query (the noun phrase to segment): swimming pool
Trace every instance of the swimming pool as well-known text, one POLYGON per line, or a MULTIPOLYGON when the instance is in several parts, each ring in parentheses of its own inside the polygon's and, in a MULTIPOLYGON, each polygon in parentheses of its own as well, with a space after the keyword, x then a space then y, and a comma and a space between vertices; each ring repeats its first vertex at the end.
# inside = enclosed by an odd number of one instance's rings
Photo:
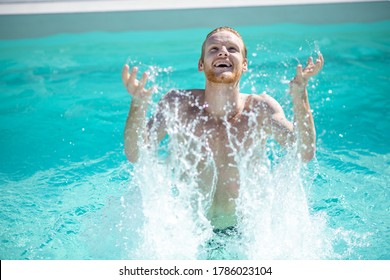
MULTIPOLYGON (((171 210, 186 209, 175 198, 177 194, 163 184, 167 179, 167 166, 146 160, 137 167, 127 163, 123 153, 122 134, 130 100, 120 81, 120 71, 124 62, 128 61, 150 71, 159 89, 154 101, 171 88, 203 87, 203 75, 197 72, 197 61, 202 41, 209 28, 189 28, 163 31, 93 32, 78 34, 58 34, 40 38, 7 40, 0 41, 1 88, 0 117, 1 190, 0 207, 1 238, 0 259, 181 259, 204 258, 197 250, 203 237, 185 215, 176 215, 171 210), (173 202, 159 205, 156 195, 173 202)), ((290 117, 291 107, 286 82, 292 77, 297 61, 304 61, 308 55, 321 51, 327 63, 322 73, 312 81, 309 94, 318 134, 318 157, 298 174, 292 165, 276 170, 267 182, 275 185, 265 193, 246 193, 255 196, 264 195, 278 205, 278 211, 266 204, 252 204, 242 210, 255 220, 244 245, 232 242, 231 252, 216 253, 215 258, 294 259, 389 259, 389 146, 389 103, 390 21, 365 23, 315 24, 272 24, 260 26, 237 26, 249 49, 250 69, 241 84, 244 92, 261 92, 265 90, 282 104, 290 117), (261 240, 253 238, 252 234, 261 234, 261 240), (288 170, 293 177, 282 176, 288 170), (267 210, 260 213, 259 206, 267 210)), ((270 149, 271 157, 278 157, 280 150, 270 149)))

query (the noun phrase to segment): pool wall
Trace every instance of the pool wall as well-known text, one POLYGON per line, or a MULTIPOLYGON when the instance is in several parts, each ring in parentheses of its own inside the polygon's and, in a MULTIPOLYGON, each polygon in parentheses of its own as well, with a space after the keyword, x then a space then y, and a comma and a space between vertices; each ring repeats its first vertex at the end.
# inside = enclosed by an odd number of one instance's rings
POLYGON ((329 24, 349 22, 365 22, 386 20, 390 19, 390 1, 320 1, 316 0, 308 1, 299 0, 293 1, 256 1, 252 0, 232 1, 225 2, 217 0, 207 4, 204 0, 179 2, 174 0, 166 1, 79 1, 57 2, 37 2, 7 3, 3 0, 0 3, 0 39, 14 39, 46 36, 59 33, 71 33, 96 31, 109 32, 117 32, 137 30, 152 30, 198 28, 206 27, 211 28, 224 25, 235 26, 286 23, 317 24, 329 24))

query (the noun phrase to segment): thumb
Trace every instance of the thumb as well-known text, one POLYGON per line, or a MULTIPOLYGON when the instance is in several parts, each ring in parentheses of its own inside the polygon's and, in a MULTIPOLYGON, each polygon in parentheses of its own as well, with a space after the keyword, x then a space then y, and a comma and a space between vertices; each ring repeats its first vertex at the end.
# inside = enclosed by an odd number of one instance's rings
POLYGON ((300 64, 299 63, 296 69, 296 78, 300 79, 301 77, 302 79, 302 65, 300 64))

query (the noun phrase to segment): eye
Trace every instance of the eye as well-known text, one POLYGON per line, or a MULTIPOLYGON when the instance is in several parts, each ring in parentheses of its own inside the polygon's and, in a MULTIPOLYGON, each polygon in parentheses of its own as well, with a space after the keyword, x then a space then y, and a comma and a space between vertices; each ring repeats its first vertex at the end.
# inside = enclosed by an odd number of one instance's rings
POLYGON ((228 48, 229 52, 238 52, 238 49, 235 47, 230 47, 228 48))

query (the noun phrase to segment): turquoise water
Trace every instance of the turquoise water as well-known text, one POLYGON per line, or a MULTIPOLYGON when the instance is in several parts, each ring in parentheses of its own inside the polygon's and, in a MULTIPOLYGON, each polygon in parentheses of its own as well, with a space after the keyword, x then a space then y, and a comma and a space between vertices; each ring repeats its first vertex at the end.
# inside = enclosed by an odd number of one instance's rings
MULTIPOLYGON (((197 73, 197 62, 204 37, 209 29, 153 32, 61 34, 45 38, 0 41, 0 228, 0 259, 169 259, 204 258, 198 247, 210 236, 207 230, 201 232, 183 215, 176 213, 186 208, 170 191, 169 164, 161 164, 148 155, 136 167, 127 162, 123 153, 122 135, 130 100, 121 83, 120 70, 126 61, 152 73, 152 79, 158 88, 154 101, 171 88, 198 88, 204 85, 203 73, 197 73)), ((322 73, 311 81, 309 94, 318 136, 317 158, 306 167, 299 169, 287 159, 280 159, 281 151, 271 143, 268 150, 272 165, 278 166, 270 176, 266 169, 260 177, 248 177, 246 185, 268 182, 264 193, 243 191, 240 211, 248 216, 245 244, 233 243, 229 252, 215 253, 212 258, 231 258, 296 259, 390 259, 389 201, 390 123, 389 109, 390 75, 390 22, 312 26, 300 25, 255 26, 238 28, 247 43, 250 69, 241 82, 242 92, 259 93, 265 91, 279 101, 291 118, 291 103, 286 89, 288 80, 293 77, 295 65, 321 50, 326 62, 322 73), (256 202, 248 196, 270 198, 276 207, 256 202)), ((164 148, 159 156, 164 158, 164 148)))

